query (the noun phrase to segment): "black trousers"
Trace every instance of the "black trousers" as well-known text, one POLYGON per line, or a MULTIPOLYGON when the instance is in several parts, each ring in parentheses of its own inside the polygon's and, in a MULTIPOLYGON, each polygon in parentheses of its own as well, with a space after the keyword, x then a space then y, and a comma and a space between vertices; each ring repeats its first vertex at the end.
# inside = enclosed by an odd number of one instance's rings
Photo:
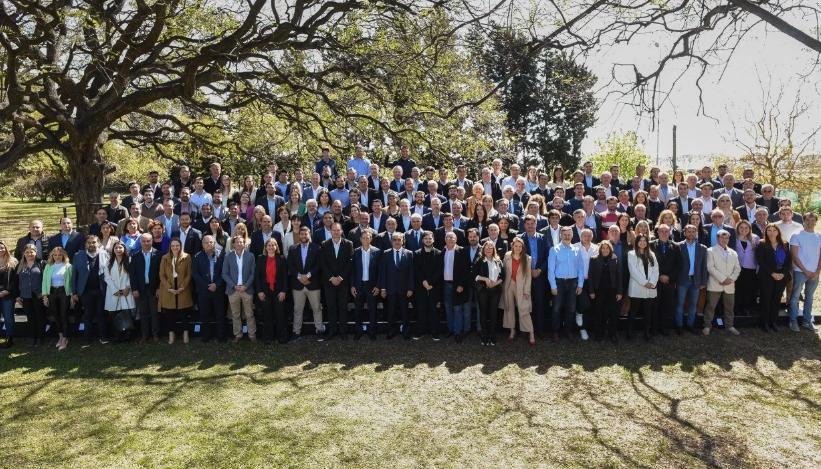
POLYGON ((263 340, 268 341, 272 341, 276 332, 276 337, 279 343, 287 343, 289 334, 287 317, 285 311, 285 307, 287 298, 280 301, 275 294, 266 294, 265 300, 260 302, 263 320, 263 340))
POLYGON ((98 334, 99 339, 107 339, 108 335, 107 330, 108 330, 104 308, 105 298, 105 291, 99 290, 86 290, 80 297, 81 302, 83 309, 82 321, 84 325, 84 338, 89 342, 93 339, 92 324, 92 317, 97 324, 98 334))
POLYGON ((593 321, 596 325, 596 333, 599 338, 604 337, 606 332, 609 337, 615 337, 618 324, 621 303, 616 300, 616 292, 612 289, 606 290, 600 290, 596 293, 596 297, 593 302, 593 311, 594 319, 593 321))
POLYGON ((401 328, 402 335, 409 338, 410 334, 408 307, 408 300, 405 289, 395 293, 388 293, 386 299, 387 318, 390 336, 396 333, 397 318, 401 318, 402 323, 401 328))
POLYGON ((348 312, 348 296, 350 288, 348 282, 342 282, 339 286, 334 286, 328 283, 324 287, 325 297, 327 309, 327 331, 329 335, 340 333, 347 334, 348 312))
POLYGON ((775 324, 778 319, 779 309, 782 295, 786 286, 786 278, 776 282, 771 276, 767 275, 759 276, 760 300, 760 324, 765 325, 775 324))
POLYGON ((630 309, 628 315, 628 324, 627 332, 628 336, 631 335, 634 327, 634 323, 637 313, 641 314, 644 320, 645 332, 648 333, 651 329, 656 327, 655 325, 658 321, 657 312, 657 308, 655 308, 655 298, 636 298, 630 297, 630 309))
POLYGON ((414 305, 416 309, 417 317, 417 322, 420 334, 428 333, 434 336, 438 334, 438 320, 436 306, 441 296, 436 288, 429 290, 422 288, 417 288, 414 294, 414 305))
POLYGON ((585 329, 590 326, 590 318, 592 307, 592 302, 589 296, 588 282, 586 280, 582 288, 582 292, 576 297, 576 312, 582 315, 582 325, 580 329, 585 329))
POLYGON ((755 304, 759 289, 757 275, 755 269, 750 269, 742 268, 739 276, 736 282, 735 306, 734 307, 736 316, 747 314, 755 309, 755 304))
POLYGON ((367 332, 371 335, 375 335, 377 330, 377 297, 372 293, 376 283, 373 281, 363 282, 362 290, 357 290, 357 296, 354 298, 355 308, 356 334, 361 333, 363 321, 368 323, 367 332), (367 311, 364 310, 367 306, 367 311))
POLYGON ((49 312, 55 319, 56 327, 59 334, 67 335, 68 329, 68 311, 70 304, 70 297, 67 295, 64 287, 52 287, 49 296, 48 294, 49 308, 49 312))
POLYGON ((493 288, 482 288, 477 290, 477 302, 478 300, 482 328, 481 332, 482 336, 485 340, 491 339, 495 339, 498 320, 498 310, 502 287, 500 285, 493 288))
POLYGON ((204 340, 209 340, 215 337, 220 340, 225 339, 225 328, 226 316, 225 295, 223 289, 218 289, 214 292, 206 291, 204 292, 200 291, 197 296, 199 313, 199 318, 202 329, 202 336, 204 340))
POLYGON ((664 284, 660 282, 657 285, 657 297, 654 308, 651 308, 655 314, 654 318, 656 322, 653 324, 655 332, 668 328, 674 327, 675 323, 675 313, 677 301, 677 289, 674 283, 670 283, 664 284))
POLYGON ((160 318, 158 314, 158 300, 156 296, 156 292, 147 291, 139 291, 139 297, 134 301, 140 317, 141 337, 146 339, 151 336, 159 338, 160 333, 160 318))
POLYGON ((32 337, 35 341, 41 339, 43 335, 46 321, 45 314, 45 307, 42 302, 42 298, 23 298, 23 309, 27 317, 27 321, 31 324, 32 337))
POLYGON ((186 328, 187 324, 186 324, 188 312, 188 309, 169 309, 163 308, 161 314, 160 314, 165 331, 170 332, 174 332, 177 334, 181 334, 186 328))

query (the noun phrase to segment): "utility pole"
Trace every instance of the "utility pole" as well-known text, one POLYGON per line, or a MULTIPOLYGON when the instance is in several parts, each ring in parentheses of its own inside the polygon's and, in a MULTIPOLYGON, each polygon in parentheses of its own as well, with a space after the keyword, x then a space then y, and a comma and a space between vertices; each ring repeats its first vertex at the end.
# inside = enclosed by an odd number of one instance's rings
POLYGON ((677 141, 677 126, 673 124, 672 131, 672 166, 674 173, 677 169, 677 147, 676 149, 677 141))

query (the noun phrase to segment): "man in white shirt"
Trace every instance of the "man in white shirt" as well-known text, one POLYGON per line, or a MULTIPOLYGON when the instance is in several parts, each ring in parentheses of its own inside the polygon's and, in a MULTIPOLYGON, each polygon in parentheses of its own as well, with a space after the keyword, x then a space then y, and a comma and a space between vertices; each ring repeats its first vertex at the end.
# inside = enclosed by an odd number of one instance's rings
POLYGON ((774 223, 779 229, 784 242, 789 243, 792 236, 802 230, 803 226, 793 220, 793 211, 788 205, 780 208, 778 213, 780 220, 774 223))
POLYGON ((234 343, 238 343, 242 338, 243 334, 242 327, 242 315, 244 315, 247 323, 247 329, 249 338, 252 342, 256 342, 256 325, 253 307, 253 289, 255 266, 254 255, 245 247, 245 238, 241 236, 234 236, 231 241, 233 250, 226 255, 222 272, 222 277, 226 284, 226 294, 228 298, 233 327, 234 343))
POLYGON ((803 319, 802 327, 812 331, 816 330, 813 321, 812 311, 814 294, 819 282, 819 272, 821 272, 821 234, 813 232, 817 221, 817 214, 813 212, 806 212, 803 217, 803 230, 793 234, 789 241, 792 255, 794 272, 792 290, 789 307, 790 319, 790 329, 798 332, 798 306, 799 298, 803 290, 804 296, 803 319))
POLYGON ((190 196, 190 201, 197 209, 199 211, 203 203, 207 202, 211 203, 213 197, 209 193, 204 190, 204 181, 202 177, 197 177, 194 182, 195 191, 190 196))

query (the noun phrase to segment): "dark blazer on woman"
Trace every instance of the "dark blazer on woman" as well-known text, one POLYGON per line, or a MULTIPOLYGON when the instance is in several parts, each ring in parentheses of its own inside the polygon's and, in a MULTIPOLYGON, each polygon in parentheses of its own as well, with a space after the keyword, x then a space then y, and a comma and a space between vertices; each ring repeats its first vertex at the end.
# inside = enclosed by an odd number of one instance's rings
MULTIPOLYGON (((478 290, 486 288, 484 282, 477 282, 474 280, 477 276, 488 277, 489 273, 488 265, 485 261, 485 257, 483 256, 478 257, 472 268, 471 278, 474 282, 478 290)), ((497 262, 500 270, 498 280, 504 281, 505 277, 505 271, 504 264, 500 258, 497 262)))
POLYGON ((768 240, 762 240, 756 248, 755 254, 759 267, 758 273, 760 277, 770 278, 771 273, 780 273, 785 275, 783 281, 787 281, 791 277, 792 271, 792 261, 789 247, 785 242, 784 248, 787 254, 785 261, 780 270, 776 266, 775 251, 768 240))
POLYGON ((255 283, 257 291, 265 293, 266 297, 273 295, 277 295, 282 292, 288 293, 288 274, 286 258, 280 254, 275 256, 276 262, 276 272, 275 291, 270 289, 267 279, 267 272, 266 265, 268 256, 265 253, 256 258, 256 269, 255 271, 256 279, 255 283))
POLYGON ((590 260, 587 285, 590 293, 596 293, 601 285, 602 273, 605 262, 607 262, 609 267, 610 283, 616 294, 623 294, 623 288, 622 269, 619 265, 617 257, 614 254, 606 258, 599 256, 594 257, 590 260))

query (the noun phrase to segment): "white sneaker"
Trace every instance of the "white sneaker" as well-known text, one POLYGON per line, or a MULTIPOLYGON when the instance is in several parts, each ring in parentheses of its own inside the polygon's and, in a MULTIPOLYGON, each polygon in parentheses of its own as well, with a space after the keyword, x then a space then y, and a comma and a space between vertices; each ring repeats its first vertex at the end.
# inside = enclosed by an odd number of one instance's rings
POLYGON ((708 336, 710 333, 711 328, 710 327, 706 327, 702 329, 702 333, 704 336, 708 336))
POLYGON ((740 333, 735 327, 730 327, 728 330, 730 333, 737 336, 741 334, 740 333))
POLYGON ((814 332, 818 330, 812 322, 807 322, 805 321, 802 325, 801 327, 814 332))
POLYGON ((589 338, 589 336, 586 330, 587 329, 581 329, 580 332, 581 339, 586 342, 589 338))
POLYGON ((799 332, 800 330, 798 325, 797 320, 791 320, 789 323, 789 329, 794 332, 799 332))
POLYGON ((582 327, 583 323, 583 315, 579 313, 576 313, 575 317, 577 326, 580 327, 582 327))

